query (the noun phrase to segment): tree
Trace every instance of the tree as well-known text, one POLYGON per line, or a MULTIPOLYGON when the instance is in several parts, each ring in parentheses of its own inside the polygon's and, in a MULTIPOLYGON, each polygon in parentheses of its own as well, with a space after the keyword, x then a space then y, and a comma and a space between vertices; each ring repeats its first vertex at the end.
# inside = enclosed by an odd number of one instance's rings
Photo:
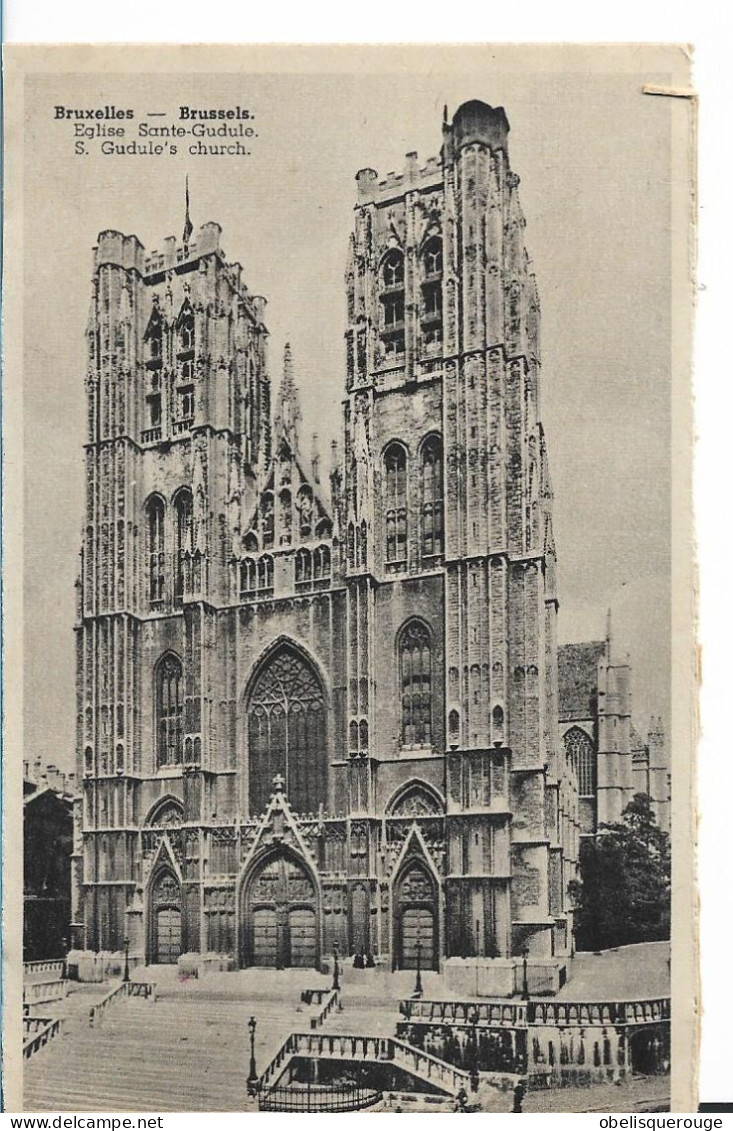
POLYGON ((657 825, 650 798, 645 794, 636 794, 626 807, 618 823, 601 825, 596 837, 584 839, 581 843, 578 880, 571 883, 570 892, 576 904, 575 927, 578 950, 596 950, 633 943, 668 939, 670 932, 670 854, 669 837, 657 825))

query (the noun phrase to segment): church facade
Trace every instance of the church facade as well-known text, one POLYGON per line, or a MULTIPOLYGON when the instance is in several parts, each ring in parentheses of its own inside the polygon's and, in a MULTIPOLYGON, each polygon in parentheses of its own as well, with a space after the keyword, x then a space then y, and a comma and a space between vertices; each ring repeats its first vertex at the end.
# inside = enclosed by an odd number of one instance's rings
POLYGON ((249 293, 239 264, 226 262, 216 223, 192 230, 148 256, 136 236, 103 231, 95 249, 87 367, 86 507, 76 630, 79 799, 75 822, 73 943, 80 952, 119 952, 126 943, 137 962, 174 963, 187 954, 218 956, 231 966, 320 967, 330 954, 369 954, 394 968, 434 967, 465 959, 560 964, 572 949, 572 911, 566 890, 576 868, 579 831, 577 761, 559 738, 555 568, 550 477, 540 411, 539 307, 503 110, 471 101, 444 122, 441 155, 422 164, 410 153, 403 172, 383 180, 370 168, 358 172, 354 231, 349 245, 343 438, 327 474, 303 452, 295 365, 288 349, 275 412, 271 406, 265 300, 249 293))

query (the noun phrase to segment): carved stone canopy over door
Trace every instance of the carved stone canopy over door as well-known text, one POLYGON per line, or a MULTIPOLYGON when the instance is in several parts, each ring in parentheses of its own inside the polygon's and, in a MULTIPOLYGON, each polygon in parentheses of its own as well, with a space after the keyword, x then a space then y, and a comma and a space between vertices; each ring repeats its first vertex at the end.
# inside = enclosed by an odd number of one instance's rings
POLYGON ((265 861, 248 884, 243 887, 241 961, 244 966, 252 965, 277 968, 296 967, 313 968, 317 966, 319 957, 319 940, 317 910, 317 893, 312 879, 303 865, 286 853, 280 852, 265 861))

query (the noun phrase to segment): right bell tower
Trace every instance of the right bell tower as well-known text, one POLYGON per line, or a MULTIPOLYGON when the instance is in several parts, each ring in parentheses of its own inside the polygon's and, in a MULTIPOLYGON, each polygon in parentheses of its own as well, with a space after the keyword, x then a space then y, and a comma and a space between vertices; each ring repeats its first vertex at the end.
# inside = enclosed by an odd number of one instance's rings
MULTIPOLYGON (((524 244, 525 223, 508 154, 509 127, 504 110, 472 100, 444 119, 441 154, 420 164, 416 153, 407 154, 403 170, 380 179, 372 168, 358 172, 355 223, 347 266, 346 398, 344 402, 344 520, 349 633, 348 710, 360 809, 377 839, 379 813, 390 808, 397 784, 416 781, 442 807, 446 847, 421 863, 431 885, 439 883, 440 948, 446 959, 484 959, 487 971, 521 979, 525 953, 536 980, 572 950, 571 910, 567 892, 577 864, 577 774, 558 743, 555 545, 552 530, 552 494, 540 407, 539 303, 533 269, 524 244)), ((399 904, 400 882, 387 873, 383 879, 399 904)))
POLYGON ((540 418, 540 309, 533 268, 524 243, 525 222, 518 195, 519 177, 511 170, 508 149, 509 126, 503 109, 475 101, 464 104, 443 127, 444 263, 443 296, 443 417, 445 462, 445 561, 448 872, 445 921, 473 927, 473 954, 546 960, 565 955, 572 948, 568 883, 574 876, 577 853, 577 787, 573 771, 558 751, 555 551, 552 528, 552 494, 544 433, 540 418))

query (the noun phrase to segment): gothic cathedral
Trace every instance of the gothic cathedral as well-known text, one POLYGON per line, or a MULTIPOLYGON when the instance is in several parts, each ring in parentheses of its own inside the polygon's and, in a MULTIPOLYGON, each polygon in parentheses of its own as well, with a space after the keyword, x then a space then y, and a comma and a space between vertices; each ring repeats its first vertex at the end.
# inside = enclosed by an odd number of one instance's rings
POLYGON ((566 889, 575 872, 579 829, 577 769, 558 736, 557 608, 550 477, 540 413, 539 306, 503 112, 474 100, 444 122, 441 153, 423 166, 409 153, 403 173, 381 180, 371 168, 358 172, 355 228, 348 249, 344 437, 327 474, 302 451, 295 365, 287 349, 277 405, 271 409, 265 300, 249 293, 239 264, 225 262, 218 225, 209 223, 148 256, 136 237, 103 231, 95 251, 87 368, 86 510, 77 618, 79 803, 75 827, 73 945, 80 952, 120 952, 126 939, 136 963, 172 963, 192 953, 227 966, 321 967, 330 954, 366 955, 391 968, 454 967, 511 968, 527 952, 535 965, 560 968, 572 948, 572 914, 566 889))

